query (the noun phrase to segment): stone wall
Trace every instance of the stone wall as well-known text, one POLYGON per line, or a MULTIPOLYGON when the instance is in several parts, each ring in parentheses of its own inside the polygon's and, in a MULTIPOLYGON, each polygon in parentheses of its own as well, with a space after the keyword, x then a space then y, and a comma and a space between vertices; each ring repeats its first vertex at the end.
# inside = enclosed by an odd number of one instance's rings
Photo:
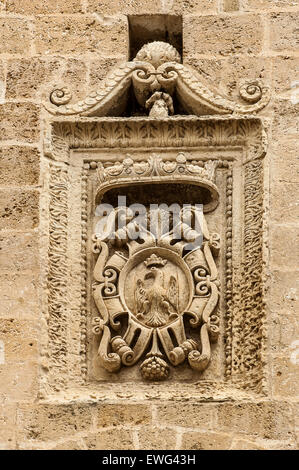
POLYGON ((296 448, 296 406, 299 354, 299 339, 296 330, 296 278, 298 263, 297 217, 298 183, 295 161, 299 95, 298 89, 296 37, 299 2, 287 0, 164 0, 142 1, 120 0, 0 0, 0 7, 0 153, 1 157, 0 186, 0 266, 1 270, 0 325, 0 449, 287 449, 296 448), (270 83, 273 93, 272 101, 261 114, 267 119, 269 146, 266 159, 267 177, 270 189, 267 207, 269 264, 266 269, 267 357, 267 393, 263 395, 236 395, 224 401, 214 396, 187 399, 178 391, 177 397, 137 395, 139 390, 116 394, 112 399, 95 394, 72 396, 57 395, 55 400, 41 400, 38 394, 40 373, 46 365, 41 362, 41 303, 43 288, 41 281, 43 241, 38 227, 44 208, 40 201, 45 176, 40 177, 40 165, 43 158, 43 132, 42 105, 49 86, 61 81, 73 91, 74 99, 83 97, 92 90, 114 65, 128 60, 128 37, 127 14, 147 14, 151 13, 183 15, 183 60, 201 73, 206 80, 232 99, 237 99, 239 81, 243 78, 262 78, 270 83))

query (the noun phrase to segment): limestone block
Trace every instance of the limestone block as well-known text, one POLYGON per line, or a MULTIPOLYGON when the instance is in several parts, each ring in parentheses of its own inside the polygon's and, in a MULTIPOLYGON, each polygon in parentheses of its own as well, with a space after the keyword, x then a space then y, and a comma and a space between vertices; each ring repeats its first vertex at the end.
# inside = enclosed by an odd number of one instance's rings
POLYGON ((255 403, 241 403, 237 404, 229 403, 223 403, 218 405, 217 422, 217 430, 229 433, 235 432, 253 436, 257 435, 264 438, 273 439, 289 439, 293 437, 294 433, 294 419, 291 407, 288 403, 284 402, 257 402, 255 403))
POLYGON ((298 239, 298 231, 295 225, 288 227, 281 224, 271 224, 270 229, 269 239, 269 243, 270 261, 272 265, 272 268, 278 269, 289 270, 296 270, 298 267, 298 246, 299 248, 298 239))
POLYGON ((230 449, 231 450, 264 450, 264 448, 256 443, 256 442, 245 439, 235 438, 234 437, 232 445, 230 449))
POLYGON ((22 233, 9 233, 9 235, 0 234, 0 269, 2 273, 5 271, 9 274, 14 273, 17 271, 36 271, 38 266, 38 252, 37 248, 38 244, 38 238, 36 233, 22 233))
POLYGON ((81 0, 57 0, 53 1, 43 0, 6 0, 6 10, 7 12, 25 15, 36 15, 40 14, 61 13, 78 13, 82 12, 82 4, 81 0))
POLYGON ((278 353, 286 352, 299 336, 297 315, 298 307, 299 290, 298 289, 298 271, 289 272, 281 271, 274 271, 271 277, 269 292, 269 308, 271 312, 271 318, 269 319, 269 323, 271 334, 270 339, 272 352, 280 352, 278 353))
POLYGON ((19 54, 30 55, 30 48, 32 37, 30 29, 30 22, 26 19, 7 17, 2 17, 0 20, 0 33, 1 53, 12 54, 19 54))
POLYGON ((296 178, 298 181, 298 176, 295 171, 291 177, 287 180, 279 182, 275 182, 275 178, 271 180, 270 203, 271 217, 272 221, 277 223, 281 222, 281 215, 282 213, 285 222, 295 223, 298 221, 299 213, 299 206, 298 202, 299 198, 299 186, 297 181, 296 183, 296 178))
POLYGON ((0 185, 6 186, 9 185, 35 185, 38 183, 39 175, 39 151, 35 148, 31 148, 18 146, 9 146, 7 147, 0 147, 0 164, 2 170, 0 174, 0 185))
POLYGON ((0 104, 0 132, 2 140, 14 140, 31 143, 37 142, 39 138, 39 113, 40 109, 37 105, 29 103, 8 103, 4 104, 0 104))
POLYGON ((290 344, 289 350, 285 354, 284 356, 277 355, 273 355, 271 359, 271 374, 273 395, 276 397, 290 397, 294 398, 298 397, 299 377, 299 341, 297 340, 290 344))
POLYGON ((37 227, 39 220, 39 192, 32 190, 0 190, 0 229, 18 229, 25 230, 37 227))
POLYGON ((260 52, 262 44, 262 26, 260 17, 257 15, 249 15, 243 14, 236 16, 223 16, 215 15, 187 17, 184 20, 183 30, 184 38, 184 54, 189 55, 191 51, 195 50, 197 54, 227 55, 233 53, 256 53, 260 52))
POLYGON ((275 2, 272 1, 274 0, 245 0, 242 4, 244 10, 247 11, 265 10, 265 11, 281 9, 285 8, 289 9, 293 7, 295 10, 298 6, 297 0, 292 1, 288 0, 275 0, 275 2))
POLYGON ((36 47, 37 53, 44 54, 84 54, 88 52, 95 52, 104 57, 115 56, 119 56, 126 60, 128 47, 127 44, 128 37, 127 30, 127 23, 123 18, 110 20, 106 22, 98 20, 98 17, 91 16, 75 18, 71 16, 44 16, 37 18, 36 23, 37 34, 36 37, 36 47))
POLYGON ((134 15, 141 14, 173 14, 177 15, 181 14, 193 14, 197 13, 200 14, 208 12, 217 12, 217 4, 216 0, 203 0, 199 1, 187 0, 152 0, 149 2, 145 0, 105 0, 100 2, 96 0, 88 0, 87 12, 95 12, 101 15, 128 14, 134 15))
POLYGON ((238 11, 239 10, 240 4, 239 0, 223 0, 223 11, 228 12, 234 11, 238 11))
POLYGON ((10 404, 6 403, 0 405, 0 450, 15 449, 16 420, 16 404, 10 404))
POLYGON ((231 444, 232 440, 232 436, 228 434, 207 432, 188 432, 183 434, 182 441, 182 449, 187 450, 226 450, 230 449, 231 444))
POLYGON ((90 67, 89 84, 91 89, 97 89, 101 81, 105 79, 107 74, 115 67, 116 67, 119 61, 117 58, 98 58, 91 61, 90 67))
POLYGON ((97 411, 97 428, 105 427, 125 425, 137 425, 146 424, 151 421, 151 411, 149 405, 139 404, 127 404, 106 404, 100 405, 97 411))
POLYGON ((0 401, 11 402, 16 402, 14 401, 32 403, 36 400, 38 391, 39 370, 39 366, 36 360, 30 360, 23 363, 11 364, 0 364, 0 401))
MULTIPOLYGON (((272 186, 273 188, 278 183, 284 184, 287 183, 297 183, 299 179, 298 172, 298 165, 297 142, 296 138, 292 139, 291 138, 287 139, 281 137, 275 140, 272 145, 272 149, 269 149, 269 153, 271 154, 271 164, 270 171, 272 186)), ((295 195, 293 193, 289 193, 290 200, 295 199, 295 195)), ((274 202, 272 199, 272 205, 274 202)))
POLYGON ((0 61, 0 103, 3 103, 5 100, 6 88, 5 77, 6 73, 5 70, 5 66, 4 61, 0 61))
POLYGON ((188 427, 188 428, 193 427, 204 429, 213 429, 214 425, 216 408, 213 404, 205 403, 185 403, 179 402, 175 403, 159 404, 157 407, 157 423, 160 425, 170 425, 188 427))
POLYGON ((169 428, 162 428, 155 426, 142 426, 138 431, 139 448, 143 450, 173 450, 177 449, 176 442, 176 433, 173 429, 169 428))
POLYGON ((276 57, 272 58, 273 64, 273 91, 279 95, 290 100, 299 101, 298 82, 298 78, 299 58, 288 55, 276 57))
POLYGON ((82 89, 82 82, 86 82, 86 66, 84 61, 76 59, 67 59, 57 58, 49 59, 40 57, 36 57, 31 59, 17 59, 8 61, 7 81, 6 85, 7 89, 6 95, 8 99, 36 98, 40 96, 42 91, 48 87, 49 83, 61 83, 69 88, 72 92, 74 100, 77 97, 81 98, 84 93, 82 89))
POLYGON ((277 99, 274 103, 274 116, 272 128, 272 135, 275 135, 275 139, 279 134, 284 135, 288 135, 297 134, 299 130, 299 120, 298 116, 299 104, 299 100, 295 99, 294 101, 290 98, 288 99, 277 99))
POLYGON ((91 13, 96 13, 100 15, 132 14, 144 14, 159 13, 163 13, 163 8, 160 0, 153 0, 149 2, 146 0, 104 0, 100 2, 96 0, 88 0, 87 11, 91 13))
POLYGON ((256 439, 256 446, 259 446, 260 449, 269 450, 295 450, 297 449, 296 440, 292 439, 288 441, 272 439, 256 439))
POLYGON ((38 324, 32 321, 13 319, 15 318, 6 319, 0 318, 0 340, 4 346, 5 364, 23 364, 31 360, 36 360, 38 356, 38 324))
POLYGON ((281 12, 277 13, 272 13, 270 16, 270 48, 277 51, 288 50, 296 50, 298 47, 298 13, 294 12, 281 12))
POLYGON ((51 447, 51 450, 86 450, 86 448, 84 444, 81 438, 81 440, 76 441, 74 440, 68 440, 64 442, 62 442, 53 447, 51 447))
MULTIPOLYGON (((297 339, 299 336, 297 315, 294 314, 283 313, 279 310, 272 320, 271 325, 271 349, 276 352, 286 352, 296 344, 297 339)), ((294 273, 295 277, 299 273, 294 273)), ((292 297, 295 295, 291 293, 292 297)))
POLYGON ((92 410, 90 405, 60 404, 48 404, 26 405, 24 404, 18 409, 17 418, 20 442, 27 441, 39 441, 48 440, 55 441, 58 439, 74 437, 75 433, 84 431, 88 432, 92 424, 92 410))
POLYGON ((185 15, 190 14, 201 14, 217 12, 217 1, 213 0, 202 0, 198 1, 190 0, 169 0, 165 2, 161 1, 161 4, 164 6, 163 13, 168 13, 185 15))
POLYGON ((130 429, 112 429, 96 433, 90 435, 84 439, 86 445, 88 449, 93 450, 135 450, 132 433, 130 429))
POLYGON ((0 274, 0 284, 2 292, 2 295, 0 299, 0 317, 5 318, 31 319, 38 318, 40 307, 38 292, 38 277, 30 273, 21 273, 23 274, 13 273, 0 274))

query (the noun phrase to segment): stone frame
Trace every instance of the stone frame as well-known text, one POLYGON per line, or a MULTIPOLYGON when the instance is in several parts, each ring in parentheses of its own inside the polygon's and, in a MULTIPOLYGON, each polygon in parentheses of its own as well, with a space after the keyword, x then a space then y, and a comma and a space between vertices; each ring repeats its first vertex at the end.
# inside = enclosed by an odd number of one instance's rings
MULTIPOLYGON (((226 263, 225 284, 221 290, 226 302, 224 314, 225 334, 225 378, 221 386, 230 391, 232 387, 258 393, 266 392, 266 316, 264 303, 266 247, 266 226, 265 215, 267 191, 263 161, 266 151, 266 138, 265 127, 261 118, 246 116, 237 118, 218 116, 210 117, 178 116, 161 119, 153 119, 149 117, 123 118, 86 118, 58 117, 49 121, 45 135, 43 169, 45 188, 41 200, 43 211, 41 255, 48 261, 43 267, 43 333, 40 394, 41 398, 63 391, 71 391, 80 388, 91 390, 96 386, 88 380, 86 357, 88 305, 86 244, 87 240, 87 174, 96 167, 94 155, 96 151, 116 148, 120 150, 159 148, 161 152, 169 148, 181 151, 201 149, 222 159, 227 173, 226 242, 226 263), (237 211, 241 208, 242 232, 238 232, 234 223, 234 201, 241 196, 243 200, 237 211), (74 230, 80 233, 81 247, 75 240, 76 254, 69 252, 74 230), (71 155, 79 149, 84 158, 73 161, 71 155), (76 225, 70 223, 75 213, 76 225), (76 190, 72 190, 74 181, 77 181, 76 190), (77 293, 70 302, 70 295, 77 293), (70 292, 70 279, 73 284, 70 292)), ((216 392, 215 385, 209 381, 200 381, 200 387, 195 386, 198 394, 206 385, 216 392)), ((98 384, 97 388, 112 392, 112 383, 98 384)), ((135 384, 135 388, 144 389, 144 384, 135 384)), ((147 393, 153 388, 147 385, 147 393)), ((167 393, 171 393, 171 386, 167 393)))

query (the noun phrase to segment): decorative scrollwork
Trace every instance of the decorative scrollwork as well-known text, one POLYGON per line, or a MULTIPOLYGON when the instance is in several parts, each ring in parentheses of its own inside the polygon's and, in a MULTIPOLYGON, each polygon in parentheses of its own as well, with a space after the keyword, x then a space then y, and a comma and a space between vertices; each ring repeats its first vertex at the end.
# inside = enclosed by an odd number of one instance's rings
POLYGON ((123 64, 109 74, 98 90, 91 93, 85 99, 73 104, 68 104, 71 99, 71 95, 65 87, 55 89, 50 95, 50 106, 46 105, 47 110, 51 113, 64 115, 79 114, 86 116, 100 116, 111 113, 117 107, 123 110, 125 106, 124 99, 128 99, 131 84, 137 101, 144 111, 148 108, 152 118, 160 119, 168 115, 168 110, 172 115, 172 106, 169 99, 158 100, 153 98, 155 102, 154 106, 149 106, 150 101, 157 92, 167 94, 171 99, 176 93, 176 98, 188 113, 198 115, 216 114, 243 113, 257 112, 268 104, 270 97, 270 88, 258 80, 246 81, 240 86, 239 94, 249 105, 242 105, 234 102, 214 92, 212 87, 206 87, 197 72, 182 64, 180 56, 174 47, 165 42, 153 42, 143 46, 136 56, 134 60, 123 64), (116 106, 117 102, 122 102, 122 106, 116 106))
POLYGON ((70 91, 65 87, 61 87, 61 88, 54 89, 50 94, 50 102, 55 105, 58 106, 64 105, 70 102, 72 98, 72 95, 70 91))
MULTIPOLYGON (((184 246, 189 245, 183 236, 179 249, 172 241, 177 222, 173 223, 171 230, 157 239, 152 235, 157 232, 153 226, 154 216, 150 211, 147 217, 153 217, 150 226, 153 233, 141 228, 128 214, 123 208, 117 208, 111 214, 104 235, 97 234, 93 241, 101 240, 100 249, 96 248, 97 261, 94 270, 95 279, 94 298, 103 320, 95 319, 93 329, 94 333, 100 336, 99 359, 102 365, 108 370, 118 370, 121 365, 131 366, 139 360, 147 348, 151 347, 139 369, 145 380, 164 380, 170 375, 170 367, 166 361, 165 353, 171 365, 177 366, 187 359, 191 367, 197 370, 202 370, 207 366, 211 356, 210 340, 216 340, 218 329, 218 317, 214 313, 218 302, 217 271, 210 248, 210 235, 203 217, 201 230, 204 235, 204 243, 202 247, 198 247, 185 259, 183 258, 184 246), (122 229, 123 242, 127 245, 129 253, 128 260, 121 252, 113 251, 110 255, 109 250, 111 235, 116 237, 119 231, 114 231, 114 224, 110 223, 117 215, 122 215, 125 225, 122 229), (195 340, 186 336, 184 314, 190 317, 190 326, 200 332, 200 344, 195 340), (112 329, 121 331, 121 321, 114 320, 123 316, 127 317, 125 334, 111 337, 112 329), (142 233, 143 243, 139 244, 131 234, 131 225, 142 233), (114 356, 108 350, 112 348, 114 356)), ((200 233, 187 223, 187 209, 185 206, 181 211, 183 233, 191 232, 195 241, 200 233)), ((190 224, 199 218, 198 208, 189 206, 190 224)))
POLYGON ((256 103, 262 98, 263 92, 263 86, 260 80, 252 80, 254 81, 245 80, 247 81, 243 82, 239 89, 239 93, 242 99, 243 99, 247 102, 252 103, 256 103))

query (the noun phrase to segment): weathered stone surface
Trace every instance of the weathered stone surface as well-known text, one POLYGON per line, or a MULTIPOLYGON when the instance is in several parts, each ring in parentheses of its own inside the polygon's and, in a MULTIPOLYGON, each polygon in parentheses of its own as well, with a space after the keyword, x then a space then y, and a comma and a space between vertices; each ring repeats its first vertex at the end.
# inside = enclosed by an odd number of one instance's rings
POLYGON ((281 214, 283 211, 284 217, 284 221, 287 223, 295 223, 298 221, 299 211, 298 203, 299 193, 298 182, 295 181, 299 179, 295 172, 287 181, 276 182, 273 186, 271 193, 271 197, 273 202, 272 207, 272 213, 273 221, 279 223, 281 220, 281 214))
POLYGON ((296 50, 298 47, 298 36, 297 23, 298 15, 296 12, 292 13, 288 12, 280 12, 278 13, 272 13, 270 16, 270 47, 274 50, 278 51, 289 50, 296 50))
POLYGON ((177 437, 176 434, 172 428, 163 428, 155 426, 142 426, 138 431, 139 448, 146 450, 173 450, 177 449, 176 440, 177 437))
POLYGON ((299 295, 298 288, 298 271, 291 272, 279 271, 274 271, 271 277, 271 281, 269 289, 269 305, 271 312, 270 326, 271 332, 271 336, 270 338, 272 351, 278 353, 286 353, 289 349, 296 341, 298 337, 298 325, 297 316, 299 295))
MULTIPOLYGON (((271 181, 270 183, 273 190, 275 190, 275 186, 278 184, 282 185, 291 183, 292 184, 298 182, 298 170, 297 143, 296 138, 293 139, 280 137, 274 144, 270 150, 271 154, 271 181)), ((271 202, 271 207, 277 207, 276 201, 273 194, 273 198, 271 202)), ((290 200, 296 199, 296 195, 291 192, 289 195, 290 200)))
POLYGON ((274 105, 274 111, 272 131, 274 136, 281 135, 295 135, 298 133, 299 129, 298 108, 299 110, 299 101, 295 96, 295 100, 287 99, 277 99, 274 105))
POLYGON ((298 231, 296 225, 285 226, 282 224, 273 224, 270 228, 270 237, 269 241, 270 251, 270 258, 274 269, 281 269, 285 270, 286 264, 286 259, 288 259, 288 269, 293 271, 297 269, 298 265, 298 254, 299 256, 298 247, 298 231))
POLYGON ((82 441, 84 440, 82 439, 78 440, 80 441, 70 440, 68 440, 64 442, 62 442, 58 444, 54 447, 50 447, 51 450, 86 450, 86 447, 82 441))
POLYGON ((2 170, 0 177, 0 185, 4 186, 11 185, 15 186, 18 185, 37 185, 39 178, 40 157, 39 152, 36 148, 10 146, 8 147, 0 147, 0 163, 2 170))
POLYGON ((257 444, 253 441, 238 438, 234 438, 233 441, 232 445, 230 448, 230 450, 265 450, 265 448, 257 444))
POLYGON ((134 450, 135 448, 132 435, 130 428, 126 428, 122 429, 117 429, 107 430, 96 433, 90 435, 84 439, 86 445, 89 450, 134 450))
POLYGON ((223 11, 228 12, 237 11, 239 10, 240 4, 239 0, 224 0, 223 3, 223 11))
POLYGON ((31 441, 35 441, 49 440, 54 441, 58 438, 68 438, 78 432, 86 431, 90 431, 92 424, 92 413, 91 406, 64 404, 57 404, 59 405, 49 404, 27 405, 23 404, 18 410, 17 415, 17 421, 20 429, 19 438, 20 442, 26 440, 31 441))
POLYGON ((6 103, 4 104, 0 104, 0 131, 2 140, 13 140, 15 141, 32 143, 37 142, 39 138, 39 106, 29 103, 6 103))
POLYGON ((37 227, 39 220, 39 192, 32 190, 0 190, 0 229, 14 229, 25 230, 37 227))
MULTIPOLYGON (((39 374, 39 365, 36 360, 30 360, 22 363, 10 364, 5 363, 0 365, 0 398, 1 402, 9 403, 10 402, 23 402, 32 403, 37 399, 39 374)), ((16 431, 18 428, 18 423, 16 426, 16 431)))
POLYGON ((0 273, 0 285, 3 293, 0 299, 0 317, 9 318, 27 319, 38 318, 40 307, 38 292, 38 276, 30 272, 24 273, 0 273))
POLYGON ((7 274, 15 273, 18 271, 28 271, 33 272, 38 269, 38 253, 37 249, 38 243, 38 238, 36 233, 23 233, 18 233, 0 234, 0 268, 2 273, 7 271, 7 274))
POLYGON ((225 55, 237 53, 256 53, 260 52, 262 43, 262 26, 260 17, 257 15, 248 15, 245 14, 237 16, 213 16, 189 17, 185 18, 183 30, 184 32, 184 50, 187 56, 191 52, 200 55, 200 54, 225 55))
POLYGON ((199 2, 195 2, 191 0, 168 0, 164 1, 158 0, 152 0, 150 3, 145 0, 111 0, 110 2, 106 0, 99 2, 96 0, 88 0, 87 12, 95 12, 101 15, 122 14, 129 14, 133 15, 142 14, 148 15, 149 14, 196 14, 196 13, 201 14, 207 12, 216 12, 217 8, 217 4, 215 0, 203 0, 199 2))
POLYGON ((243 5, 242 3, 244 10, 249 11, 264 10, 268 12, 270 10, 279 10, 279 9, 283 10, 284 8, 289 9, 294 8, 294 9, 298 8, 298 2, 296 1, 282 0, 275 0, 275 4, 272 0, 244 0, 243 5))
POLYGON ((38 348, 37 340, 38 338, 38 324, 31 321, 18 320, 13 318, 7 319, 0 319, 0 340, 3 342, 5 351, 5 364, 11 364, 26 363, 26 362, 37 358, 38 348))
POLYGON ((273 355, 271 361, 271 366, 273 389, 273 395, 280 398, 287 397, 292 397, 296 399, 298 395, 299 377, 299 345, 298 338, 290 344, 290 345, 284 356, 278 355, 273 355))
POLYGON ((85 54, 88 52, 93 52, 103 56, 119 56, 125 58, 128 49, 127 42, 127 24, 123 18, 119 19, 112 19, 106 22, 105 21, 93 16, 75 18, 71 16, 45 16, 37 18, 36 26, 37 30, 36 43, 36 47, 37 53, 44 54, 85 54))
POLYGON ((16 438, 15 440, 16 432, 16 404, 11 404, 6 403, 0 405, 0 450, 5 450, 14 449, 16 444, 16 438))
POLYGON ((231 435, 221 433, 201 432, 189 432, 183 434, 182 441, 182 449, 191 450, 226 450, 230 449, 232 439, 231 435))
POLYGON ((25 15, 51 14, 52 13, 78 13, 82 12, 82 4, 81 0, 57 0, 53 1, 41 0, 6 0, 6 11, 8 12, 25 15))
POLYGON ((216 409, 215 405, 207 403, 184 403, 179 402, 175 403, 170 403, 162 404, 157 406, 157 423, 160 425, 169 425, 187 427, 193 427, 203 429, 214 429, 215 423, 216 409))
POLYGON ((291 407, 288 403, 273 403, 261 402, 259 403, 253 403, 235 404, 223 403, 217 407, 217 422, 216 426, 219 431, 243 433, 249 435, 258 435, 263 438, 272 439, 290 439, 294 434, 294 420, 291 407))
POLYGON ((1 46, 1 53, 14 54, 30 54, 30 46, 32 38, 32 35, 30 26, 30 22, 26 19, 7 17, 0 17, 0 38, 1 46))
POLYGON ((30 98, 35 99, 41 96, 44 90, 49 88, 50 83, 62 82, 65 86, 69 86, 72 89, 73 99, 82 97, 82 82, 86 81, 87 69, 86 65, 83 60, 71 59, 64 60, 59 57, 51 59, 41 57, 36 57, 28 59, 16 59, 8 62, 8 66, 6 84, 6 95, 8 99, 17 99, 30 98))
POLYGON ((160 0, 154 0, 149 3, 145 0, 132 0, 128 1, 124 0, 104 0, 100 2, 96 0, 88 0, 87 11, 91 13, 96 13, 100 15, 130 14, 141 14, 162 13, 163 8, 161 4, 160 0))
POLYGON ((99 406, 97 412, 97 427, 102 428, 113 426, 129 426, 140 425, 149 423, 151 420, 151 411, 148 405, 138 404, 127 404, 104 404, 99 406))
POLYGON ((107 74, 108 73, 114 68, 119 61, 117 58, 101 58, 95 60, 91 62, 90 67, 90 76, 89 74, 90 82, 90 87, 93 89, 98 89, 100 84, 105 78, 107 74))
POLYGON ((272 72, 273 76, 273 87, 275 92, 282 97, 288 98, 293 101, 299 101, 299 91, 298 76, 299 58, 288 55, 284 55, 274 58, 273 59, 273 68, 272 72))

